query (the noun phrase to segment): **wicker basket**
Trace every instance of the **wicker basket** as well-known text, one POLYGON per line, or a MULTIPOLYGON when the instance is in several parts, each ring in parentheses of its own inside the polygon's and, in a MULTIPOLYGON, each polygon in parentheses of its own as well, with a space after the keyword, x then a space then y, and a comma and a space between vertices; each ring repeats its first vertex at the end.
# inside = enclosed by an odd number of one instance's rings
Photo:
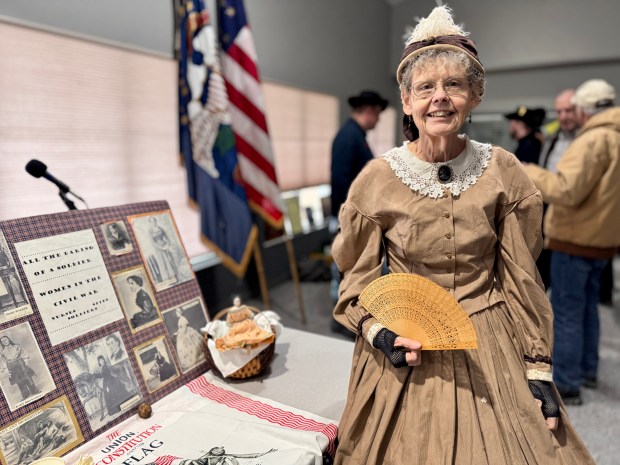
MULTIPOLYGON (((245 365, 227 377, 235 379, 247 379, 259 375, 272 361, 275 351, 275 339, 267 347, 245 365)), ((213 372, 219 376, 223 376, 215 364, 208 347, 208 341, 211 337, 205 333, 203 340, 203 346, 206 360, 213 372)), ((228 312, 232 307, 220 311, 215 315, 214 319, 225 319, 228 312)), ((257 308, 250 306, 245 306, 256 314, 261 313, 257 308)), ((272 325, 272 331, 275 335, 275 330, 272 325)))

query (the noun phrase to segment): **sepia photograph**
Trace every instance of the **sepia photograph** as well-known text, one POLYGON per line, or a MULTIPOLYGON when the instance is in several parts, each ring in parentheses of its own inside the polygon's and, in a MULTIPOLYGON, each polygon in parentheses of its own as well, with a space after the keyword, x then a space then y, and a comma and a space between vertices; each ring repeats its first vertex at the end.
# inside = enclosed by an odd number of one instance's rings
POLYGON ((31 306, 24 291, 23 285, 7 243, 3 232, 0 229, 0 323, 13 320, 34 313, 31 306))
POLYGON ((162 322, 162 319, 154 294, 143 266, 138 266, 112 273, 112 280, 122 307, 133 334, 134 333, 162 322))
POLYGON ((182 373, 184 373, 200 364, 205 360, 203 344, 203 336, 199 329, 207 325, 207 319, 204 308, 200 299, 196 299, 186 302, 163 312, 164 323, 172 339, 182 373))
POLYGON ((148 391, 151 393, 171 382, 179 376, 174 360, 163 335, 133 349, 148 391))
POLYGON ((63 395, 57 399, 28 414, 3 428, 0 432, 0 460, 3 465, 21 465, 28 464, 40 458, 54 456, 59 457, 83 441, 83 436, 67 397, 63 395))
POLYGON ((136 405, 141 401, 139 386, 131 367, 124 344, 118 331, 93 342, 85 345, 65 354, 64 358, 76 388, 78 395, 93 431, 97 430, 136 405))
POLYGON ((56 388, 55 384, 28 322, 25 322, 0 331, 0 386, 10 410, 14 411, 42 397, 56 388))
POLYGON ((117 221, 107 222, 101 225, 100 226, 109 253, 115 256, 122 255, 133 251, 133 247, 125 224, 121 219, 117 221))
POLYGON ((130 216, 128 218, 134 233, 140 252, 156 291, 160 291, 191 280, 195 277, 192 270, 170 210, 130 216))

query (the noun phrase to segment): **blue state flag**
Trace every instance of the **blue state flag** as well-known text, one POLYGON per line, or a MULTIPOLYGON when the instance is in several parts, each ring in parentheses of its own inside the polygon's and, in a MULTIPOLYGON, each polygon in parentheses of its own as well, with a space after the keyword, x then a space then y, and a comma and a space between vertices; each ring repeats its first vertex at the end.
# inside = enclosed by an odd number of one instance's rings
POLYGON ((199 209, 201 217, 201 233, 203 242, 221 258, 225 266, 238 276, 245 274, 257 236, 257 229, 253 222, 239 168, 234 135, 231 126, 230 105, 221 71, 216 34, 205 6, 202 0, 180 0, 177 9, 178 20, 177 53, 179 64, 179 103, 180 151, 187 173, 189 196, 193 204, 199 209))

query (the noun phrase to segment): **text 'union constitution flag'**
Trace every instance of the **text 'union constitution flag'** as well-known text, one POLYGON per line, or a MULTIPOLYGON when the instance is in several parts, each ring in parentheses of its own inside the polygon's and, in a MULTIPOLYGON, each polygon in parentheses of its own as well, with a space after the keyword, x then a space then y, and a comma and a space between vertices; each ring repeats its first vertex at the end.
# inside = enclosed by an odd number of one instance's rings
POLYGON ((201 231, 204 242, 219 255, 225 265, 238 276, 244 276, 257 236, 257 229, 253 222, 240 169, 240 164, 231 123, 231 112, 218 54, 217 35, 202 0, 178 0, 177 52, 179 63, 179 99, 180 145, 181 153, 187 172, 189 197, 201 212, 201 231))
POLYGON ((222 53, 222 70, 231 106, 230 110, 232 126, 236 141, 239 166, 250 207, 266 221, 272 228, 283 229, 283 207, 277 180, 274 159, 265 116, 265 107, 257 63, 257 58, 252 35, 246 16, 242 0, 218 0, 218 29, 222 53))

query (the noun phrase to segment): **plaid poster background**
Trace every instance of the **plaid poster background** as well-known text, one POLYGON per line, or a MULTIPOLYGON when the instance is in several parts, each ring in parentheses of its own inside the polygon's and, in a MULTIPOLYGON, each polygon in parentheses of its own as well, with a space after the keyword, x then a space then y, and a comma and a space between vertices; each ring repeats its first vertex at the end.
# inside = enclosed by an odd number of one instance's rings
MULTIPOLYGON (((98 431, 91 430, 87 416, 80 401, 70 374, 64 359, 63 354, 117 331, 121 333, 134 374, 140 386, 140 393, 144 401, 151 404, 208 370, 205 362, 182 375, 176 353, 172 350, 174 361, 181 376, 153 393, 148 392, 134 355, 133 348, 163 334, 171 350, 175 346, 163 322, 132 335, 126 318, 114 322, 85 335, 78 335, 72 340, 52 346, 25 275, 18 259, 13 243, 35 239, 87 229, 93 230, 107 269, 109 273, 144 264, 127 216, 143 213, 162 211, 170 208, 165 200, 112 207, 74 211, 16 219, 0 222, 0 229, 4 234, 11 253, 14 259, 34 313, 11 321, 0 324, 0 331, 27 321, 30 325, 56 385, 56 389, 34 402, 11 412, 4 396, 0 397, 0 426, 3 427, 66 393, 74 412, 86 442, 102 431, 112 427, 130 416, 138 414, 134 408, 108 423, 98 431), (131 253, 119 256, 109 254, 100 226, 103 223, 116 220, 124 221, 134 249, 131 253)), ((161 312, 198 297, 204 302, 196 278, 154 294, 161 312)))

